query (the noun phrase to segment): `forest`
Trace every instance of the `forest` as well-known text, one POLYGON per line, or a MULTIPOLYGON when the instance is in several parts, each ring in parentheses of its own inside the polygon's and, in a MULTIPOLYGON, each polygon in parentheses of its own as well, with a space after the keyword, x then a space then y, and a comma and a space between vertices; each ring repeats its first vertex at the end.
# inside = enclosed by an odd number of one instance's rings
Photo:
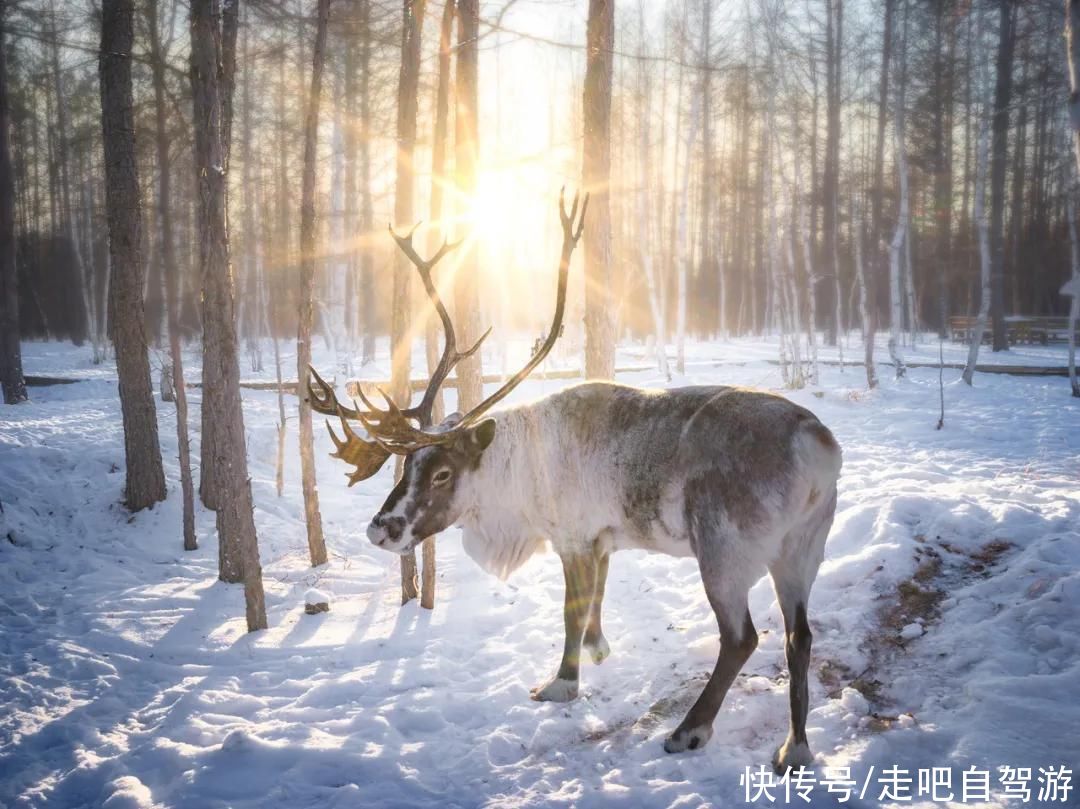
MULTIPOLYGON (((1041 802, 1070 797, 1048 786, 1080 704, 1075 678, 1080 626, 1077 342, 1080 338, 1080 0, 0 0, 0 540, 0 607, 12 623, 0 633, 0 806, 752 805, 750 776, 792 710, 792 735, 827 768, 924 767, 930 735, 946 768, 984 767, 995 774, 987 805, 1011 806, 1003 767, 1026 764, 1041 802), (612 454, 613 470, 669 469, 656 444, 668 420, 685 418, 678 453, 711 404, 684 418, 676 397, 642 427, 645 406, 595 424, 576 410, 543 419, 585 420, 592 433, 512 432, 516 412, 572 398, 599 379, 675 397, 703 386, 766 389, 821 423, 844 457, 813 605, 814 663, 800 665, 781 580, 747 585, 750 611, 768 618, 716 721, 707 774, 656 754, 658 736, 692 706, 679 689, 713 688, 733 638, 709 585, 704 559, 669 559, 648 543, 588 571, 587 615, 573 612, 576 576, 549 524, 528 510, 545 496, 584 532, 572 499, 595 482, 567 477, 612 454), (499 554, 469 533, 476 508, 426 530, 464 500, 458 485, 512 440, 515 452, 486 495, 504 491, 498 525, 520 520, 563 561, 562 573, 523 544, 499 554), (624 659, 588 671, 573 710, 548 704, 583 649, 624 659), (969 691, 1000 687, 993 718, 954 704, 950 681, 969 691), (565 621, 566 647, 557 678, 528 692, 533 668, 544 668, 565 621), (529 449, 551 446, 541 477, 518 474, 529 449), (446 458, 456 478, 441 501, 433 458, 446 458), (598 627, 607 576, 607 621, 611 647, 598 627), (994 720, 1012 730, 985 742, 994 720)), ((736 435, 719 500, 767 474, 771 430, 745 436, 723 419, 705 440, 736 435)), ((658 525, 666 499, 629 482, 619 520, 653 501, 658 525)))

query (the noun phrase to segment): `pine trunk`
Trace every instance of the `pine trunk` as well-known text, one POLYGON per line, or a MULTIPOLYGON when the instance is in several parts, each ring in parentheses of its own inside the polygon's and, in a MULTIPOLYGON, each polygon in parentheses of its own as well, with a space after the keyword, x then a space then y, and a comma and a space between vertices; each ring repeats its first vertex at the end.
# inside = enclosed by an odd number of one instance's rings
MULTIPOLYGON (((297 342, 297 377, 301 382, 308 378, 308 369, 311 363, 311 338, 313 314, 313 286, 315 270, 315 194, 318 124, 330 0, 318 0, 316 34, 313 52, 311 87, 306 112, 304 132, 304 156, 301 199, 300 241, 301 246, 298 337, 297 342)), ((319 505, 313 445, 313 427, 311 406, 306 396, 299 396, 299 438, 302 484, 310 561, 313 567, 327 563, 327 555, 319 505)))
POLYGON ((215 409, 208 412, 207 389, 203 390, 203 424, 215 424, 214 456, 215 482, 220 492, 217 522, 219 542, 219 578, 228 582, 244 581, 247 626, 250 632, 267 627, 258 545, 254 522, 252 492, 247 466, 244 425, 240 387, 234 292, 231 279, 225 191, 227 177, 223 142, 221 89, 219 67, 221 60, 221 32, 214 15, 214 0, 190 0, 191 51, 190 57, 198 205, 199 263, 202 282, 202 315, 204 331, 204 380, 208 376, 220 386, 212 404, 215 409))
MULTIPOLYGON (((1076 165, 1076 176, 1080 174, 1080 0, 1066 0, 1066 35, 1068 70, 1070 89, 1068 112, 1076 165)), ((1072 247, 1072 282, 1074 287, 1069 310, 1069 375, 1073 396, 1080 397, 1080 384, 1077 379, 1075 360, 1077 319, 1080 315, 1080 245, 1077 241, 1076 226, 1076 209, 1074 203, 1069 206, 1068 214, 1072 247)), ((1076 190, 1075 185, 1068 189, 1069 201, 1073 201, 1076 190)))
POLYGON ((903 324, 902 262, 902 252, 906 243, 910 211, 909 186, 906 139, 906 107, 907 31, 908 13, 905 5, 903 31, 899 47, 900 74, 895 99, 894 121, 895 137, 895 158, 899 189, 899 201, 896 226, 889 247, 889 286, 890 322, 889 353, 895 367, 896 379, 904 375, 905 367, 899 352, 900 336, 903 324))
POLYGON ((131 52, 134 39, 134 0, 105 0, 102 9, 102 34, 99 64, 107 212, 111 261, 110 308, 111 335, 116 351, 124 435, 126 466, 125 502, 130 511, 138 511, 166 498, 166 490, 157 429, 156 409, 148 359, 143 310, 143 281, 140 251, 141 209, 136 160, 131 61, 131 52))
POLYGON ((371 15, 371 0, 359 0, 360 60, 359 114, 361 127, 359 148, 361 201, 359 231, 366 236, 360 255, 359 301, 362 336, 361 363, 365 365, 374 362, 376 325, 375 315, 374 263, 370 236, 373 232, 374 222, 371 175, 370 136, 372 115, 370 100, 370 70, 373 38, 371 15))
POLYGON ((1015 5, 1013 0, 999 0, 999 39, 996 63, 996 75, 992 131, 990 193, 991 198, 990 229, 991 264, 991 307, 993 351, 1008 350, 1004 303, 1004 266, 1005 250, 1004 227, 1005 189, 1009 132, 1009 108, 1012 92, 1012 70, 1015 41, 1015 5))
MULTIPOLYGON (((417 126, 419 73, 421 54, 421 37, 426 0, 403 0, 403 20, 398 94, 395 211, 395 224, 400 228, 412 228, 414 216, 414 158, 417 126)), ((410 292, 412 269, 405 254, 398 250, 394 264, 391 339, 392 366, 390 394, 396 402, 407 403, 411 396, 410 376, 411 369, 410 292)), ((416 556, 414 551, 401 556, 401 596, 403 605, 418 596, 416 556)), ((402 463, 398 456, 395 477, 400 478, 402 463)))
POLYGON ((28 399, 22 367, 21 354, 16 258, 15 209, 15 188, 10 140, 10 105, 7 81, 7 42, 5 28, 7 13, 7 0, 0 0, 0 383, 5 404, 16 404, 28 399))
MULTIPOLYGON (((973 189, 973 215, 978 246, 980 293, 980 305, 974 329, 969 330, 969 351, 962 378, 968 385, 972 385, 979 351, 992 305, 992 266, 990 228, 985 205, 987 178, 989 171, 991 131, 989 87, 988 71, 984 61, 979 63, 976 93, 985 94, 983 102, 976 108, 980 115, 978 136, 975 159, 975 175, 973 189)), ((981 14, 977 17, 975 41, 977 49, 981 43, 983 20, 981 14)))
MULTIPOLYGON (((478 115, 479 0, 457 0, 458 44, 456 60, 456 126, 455 133, 456 183, 460 198, 468 205, 475 195, 477 186, 477 165, 479 144, 478 115)), ((463 248, 455 279, 455 316, 458 342, 466 346, 474 344, 480 336, 479 267, 477 247, 473 238, 463 248)), ((458 409, 465 413, 483 399, 482 365, 482 349, 472 356, 461 361, 456 367, 458 409)), ((486 223, 473 221, 472 228, 483 228, 486 223)))
POLYGON ((179 272, 174 245, 171 199, 172 177, 169 149, 168 115, 166 85, 166 58, 160 37, 158 0, 148 0, 146 10, 150 43, 151 67, 153 79, 155 111, 155 141, 159 175, 158 200, 158 214, 170 354, 176 409, 176 426, 181 477, 183 544, 185 550, 197 550, 195 530, 193 480, 191 468, 187 396, 182 354, 179 314, 179 272))
POLYGON ((614 377, 616 337, 612 314, 614 307, 612 292, 611 220, 609 194, 611 154, 610 119, 611 120, 615 0, 589 0, 586 63, 583 98, 583 183, 590 196, 584 235, 585 273, 585 374, 587 378, 610 379, 614 377))

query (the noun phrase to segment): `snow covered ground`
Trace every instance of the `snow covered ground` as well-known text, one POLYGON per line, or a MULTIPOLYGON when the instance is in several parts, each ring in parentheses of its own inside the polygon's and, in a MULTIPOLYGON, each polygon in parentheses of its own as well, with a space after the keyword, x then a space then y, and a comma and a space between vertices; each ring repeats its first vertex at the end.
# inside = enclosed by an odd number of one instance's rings
MULTIPOLYGON (((554 555, 537 557, 504 583, 485 575, 462 551, 454 531, 440 537, 437 607, 398 606, 398 561, 367 543, 363 529, 390 487, 390 469, 349 490, 324 432, 316 432, 320 492, 331 562, 317 571, 307 567, 293 420, 284 498, 274 495, 276 394, 245 389, 245 415, 271 629, 245 634, 241 588, 217 582, 213 514, 198 512, 199 551, 182 552, 173 408, 159 403, 160 431, 170 486, 168 502, 132 517, 119 504, 123 483, 122 434, 113 368, 89 364, 90 348, 36 343, 24 345, 26 373, 83 378, 79 384, 32 388, 32 404, 0 410, 0 807, 324 807, 745 806, 744 770, 765 764, 785 733, 788 708, 780 617, 767 579, 751 592, 760 645, 727 698, 706 750, 669 757, 660 745, 699 692, 718 648, 716 628, 692 562, 628 551, 612 557, 604 624, 614 654, 600 666, 584 666, 582 698, 567 705, 531 703, 528 690, 552 673, 562 648, 562 573, 554 555), (304 595, 314 587, 331 597, 329 613, 304 615, 304 595)), ((911 805, 946 805, 916 794, 918 768, 948 767, 959 802, 962 769, 991 770, 989 806, 1019 806, 1003 794, 998 767, 1031 767, 1032 799, 1040 792, 1039 767, 1080 766, 1080 406, 1064 378, 979 375, 971 389, 946 370, 946 427, 937 432, 937 370, 913 369, 898 383, 883 365, 881 389, 866 393, 862 369, 826 366, 820 388, 788 394, 831 426, 845 450, 837 516, 809 612, 815 638, 808 734, 823 778, 827 767, 850 767, 857 796, 847 806, 877 806, 885 767, 909 769, 911 805)), ((671 383, 726 383, 779 389, 775 343, 734 341, 689 346, 687 374, 671 383)), ((1062 349, 1029 347, 979 361, 1063 365, 1062 349)), ((532 380, 514 396, 535 397, 566 381, 532 380)), ((621 352, 619 366, 650 364, 641 346, 621 352)), ((621 375, 627 384, 662 385, 654 370, 621 375)), ((937 343, 904 350, 908 359, 937 360, 937 343)), ((810 794, 816 806, 837 804, 821 785, 810 794)), ((946 361, 962 361, 964 349, 946 344, 946 361)), ((199 391, 193 391, 193 427, 197 440, 199 391)), ((1065 800, 1046 805, 1080 805, 1075 787, 1065 800)))

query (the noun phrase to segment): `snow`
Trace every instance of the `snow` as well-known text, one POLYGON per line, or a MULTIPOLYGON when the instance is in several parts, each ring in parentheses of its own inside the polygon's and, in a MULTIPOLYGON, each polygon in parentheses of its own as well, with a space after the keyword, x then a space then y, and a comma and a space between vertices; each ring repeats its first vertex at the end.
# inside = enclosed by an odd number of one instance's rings
MULTIPOLYGON (((308 568, 294 421, 289 422, 285 497, 274 495, 276 393, 244 389, 245 414, 270 630, 245 634, 242 589, 216 580, 217 549, 212 513, 197 510, 198 552, 183 552, 173 405, 157 404, 170 498, 152 510, 130 516, 122 509, 123 447, 114 369, 89 363, 90 347, 30 342, 23 347, 26 373, 83 379, 78 384, 31 388, 32 403, 0 410, 0 805, 8 807, 743 806, 743 770, 766 764, 786 732, 788 703, 780 616, 767 579, 750 593, 760 644, 722 707, 705 750, 669 757, 661 743, 696 698, 719 649, 716 628, 692 561, 627 551, 612 558, 603 621, 613 654, 601 665, 584 664, 579 700, 565 705, 531 702, 528 689, 552 675, 562 648, 562 572, 553 555, 536 557, 504 583, 485 574, 464 554, 454 530, 439 537, 437 608, 399 607, 398 560, 368 543, 363 528, 390 488, 391 468, 349 490, 324 432, 315 432, 320 493, 331 562, 308 568), (330 613, 304 616, 313 588, 334 604, 330 613)), ((1080 408, 1064 378, 976 375, 974 388, 946 370, 946 427, 937 432, 937 370, 913 367, 900 382, 882 365, 880 389, 867 393, 861 368, 826 366, 821 388, 785 393, 823 418, 845 448, 838 512, 809 610, 814 639, 808 735, 820 767, 851 766, 852 778, 898 766, 993 769, 991 806, 1014 806, 999 788, 997 767, 1077 766, 1080 756, 1080 408)), ((775 341, 737 340, 687 345, 687 373, 670 384, 725 383, 780 389, 775 341)), ((1063 346, 979 352, 981 363, 1064 365, 1063 346)), ((902 351, 907 361, 936 362, 938 345, 930 339, 902 351)), ((569 382, 530 379, 513 398, 535 397, 569 382)), ((652 364, 644 346, 622 349, 619 367, 652 364)), ((654 370, 621 374, 631 384, 665 384, 654 370)), ((362 376, 379 379, 389 363, 382 352, 362 376)), ((191 427, 197 442, 199 390, 193 390, 191 427)), ((532 341, 522 340, 507 353, 510 368, 532 341)), ((946 361, 963 361, 963 347, 946 343, 946 361)), ((318 342, 319 368, 332 368, 331 354, 318 342)), ((190 353, 188 378, 197 379, 198 357, 190 353)), ((271 366, 244 377, 272 379, 271 366)), ((498 369, 503 357, 493 350, 486 362, 498 369)))

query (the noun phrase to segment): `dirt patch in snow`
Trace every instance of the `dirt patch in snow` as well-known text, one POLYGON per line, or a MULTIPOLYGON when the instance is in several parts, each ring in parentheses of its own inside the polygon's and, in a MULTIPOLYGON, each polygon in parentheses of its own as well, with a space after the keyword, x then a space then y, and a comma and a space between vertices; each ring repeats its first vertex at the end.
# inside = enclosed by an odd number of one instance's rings
MULTIPOLYGON (((937 537, 931 542, 925 535, 916 535, 916 569, 912 576, 897 583, 894 591, 888 594, 879 610, 877 624, 881 630, 868 636, 862 644, 871 662, 861 673, 840 662, 826 659, 817 672, 831 699, 838 699, 846 686, 859 691, 875 709, 888 707, 890 703, 885 683, 876 676, 879 671, 887 671, 897 656, 908 652, 910 645, 940 621, 950 592, 961 587, 976 576, 988 577, 1016 545, 1004 538, 996 538, 974 549, 958 547, 937 537), (912 627, 921 627, 921 632, 911 632, 912 627)), ((870 730, 884 730, 893 726, 898 718, 875 710, 871 714, 870 730)))

